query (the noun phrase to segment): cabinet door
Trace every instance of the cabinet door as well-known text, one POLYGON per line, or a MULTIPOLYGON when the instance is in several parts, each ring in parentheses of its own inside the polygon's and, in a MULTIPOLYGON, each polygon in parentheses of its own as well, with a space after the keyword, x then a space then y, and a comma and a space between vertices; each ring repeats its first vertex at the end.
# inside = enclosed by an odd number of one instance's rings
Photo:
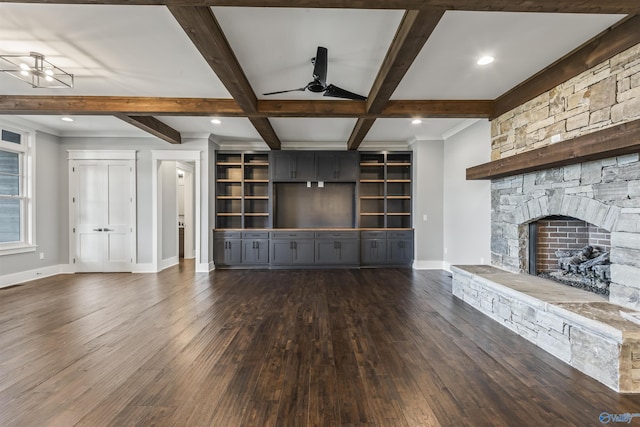
POLYGON ((293 245, 293 240, 271 240, 270 246, 271 264, 274 265, 289 265, 292 263, 293 245))
POLYGON ((327 239, 323 240, 316 240, 316 249, 315 258, 316 264, 327 265, 355 265, 359 264, 359 245, 357 239, 342 239, 336 240, 327 239))
POLYGON ((253 240, 243 240, 243 253, 242 260, 243 264, 249 265, 254 264, 268 264, 269 261, 268 256, 268 240, 264 239, 257 239, 253 240))
POLYGON ((240 239, 221 239, 220 240, 216 240, 215 245, 214 262, 219 265, 223 266, 228 265, 237 265, 241 263, 242 247, 240 239))
POLYGON ((317 264, 328 265, 339 264, 339 252, 337 248, 338 241, 328 239, 324 240, 316 240, 316 244, 315 261, 317 264))
POLYGON ((271 161, 272 165, 271 168, 271 172, 272 180, 279 181, 290 181, 294 179, 293 172, 293 164, 295 160, 292 152, 282 151, 273 151, 272 154, 271 161))
POLYGON ((275 181, 316 181, 315 164, 315 154, 312 152, 278 151, 272 152, 272 179, 275 181))
POLYGON ((295 152, 294 159, 292 163, 292 171, 294 180, 299 181, 316 181, 315 160, 315 154, 312 152, 295 152))
POLYGON ((356 239, 351 239, 347 240, 341 240, 336 242, 338 243, 337 247, 339 263, 342 265, 355 265, 359 264, 359 257, 360 259, 359 250, 359 241, 356 239))
POLYGON ((291 243, 293 243, 292 264, 301 265, 313 265, 315 262, 315 257, 314 240, 296 240, 291 243))
POLYGON ((363 239, 361 242, 361 263, 364 265, 381 265, 386 263, 387 253, 387 244, 386 239, 363 239))
POLYGON ((413 260, 413 239, 388 239, 388 264, 393 265, 403 265, 410 264, 413 260))
POLYGON ((315 178, 319 181, 356 181, 358 168, 358 160, 356 152, 318 152, 316 156, 317 173, 315 178))

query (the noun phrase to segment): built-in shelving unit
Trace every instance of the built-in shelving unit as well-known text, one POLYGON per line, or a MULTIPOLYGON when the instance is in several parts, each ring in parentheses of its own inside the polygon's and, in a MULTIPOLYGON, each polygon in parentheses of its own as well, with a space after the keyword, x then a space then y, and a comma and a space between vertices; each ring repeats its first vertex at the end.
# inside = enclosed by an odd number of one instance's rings
POLYGON ((412 224, 411 211, 411 180, 412 176, 411 169, 411 153, 407 152, 397 153, 360 153, 359 201, 359 222, 361 228, 411 228, 412 224))
POLYGON ((216 228, 221 229, 258 229, 271 227, 271 219, 269 203, 270 198, 269 163, 269 154, 256 152, 248 153, 231 153, 219 152, 216 156, 216 228))

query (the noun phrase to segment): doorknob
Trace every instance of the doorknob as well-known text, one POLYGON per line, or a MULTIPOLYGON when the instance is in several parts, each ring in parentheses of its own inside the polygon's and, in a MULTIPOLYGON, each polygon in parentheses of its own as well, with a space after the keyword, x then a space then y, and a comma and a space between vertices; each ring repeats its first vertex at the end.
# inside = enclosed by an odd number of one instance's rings
POLYGON ((98 229, 93 229, 93 231, 101 232, 104 230, 101 228, 96 228, 98 229))
POLYGON ((110 231, 114 231, 114 229, 105 228, 102 230, 106 232, 110 231))

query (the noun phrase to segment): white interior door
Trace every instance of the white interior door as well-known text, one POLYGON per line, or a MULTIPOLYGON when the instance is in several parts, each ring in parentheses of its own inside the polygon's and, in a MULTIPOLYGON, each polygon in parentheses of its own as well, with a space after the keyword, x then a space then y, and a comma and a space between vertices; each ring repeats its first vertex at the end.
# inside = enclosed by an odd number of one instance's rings
POLYGON ((106 272, 131 271, 133 261, 131 252, 133 235, 134 202, 133 191, 135 180, 132 160, 77 160, 72 162, 70 174, 70 193, 72 197, 72 208, 75 214, 74 235, 74 263, 78 272, 106 272))

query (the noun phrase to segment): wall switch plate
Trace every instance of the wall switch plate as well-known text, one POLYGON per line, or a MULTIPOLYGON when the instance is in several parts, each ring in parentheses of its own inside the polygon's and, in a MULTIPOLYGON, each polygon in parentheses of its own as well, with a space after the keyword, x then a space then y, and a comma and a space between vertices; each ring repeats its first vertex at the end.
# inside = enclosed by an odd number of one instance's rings
POLYGON ((423 221, 427 222, 426 221, 428 220, 428 216, 429 215, 425 214, 423 216, 423 221))
POLYGON ((318 188, 322 188, 324 187, 324 183, 323 181, 319 181, 318 184, 318 188))
POLYGON ((551 143, 556 143, 561 141, 562 139, 561 135, 560 134, 556 134, 551 137, 551 143))
POLYGON ((311 183, 312 182, 308 181, 307 181, 306 185, 307 183, 307 188, 311 188, 311 183))
POLYGON ((40 252, 39 254, 39 258, 40 260, 44 260, 45 259, 44 252, 40 252))

